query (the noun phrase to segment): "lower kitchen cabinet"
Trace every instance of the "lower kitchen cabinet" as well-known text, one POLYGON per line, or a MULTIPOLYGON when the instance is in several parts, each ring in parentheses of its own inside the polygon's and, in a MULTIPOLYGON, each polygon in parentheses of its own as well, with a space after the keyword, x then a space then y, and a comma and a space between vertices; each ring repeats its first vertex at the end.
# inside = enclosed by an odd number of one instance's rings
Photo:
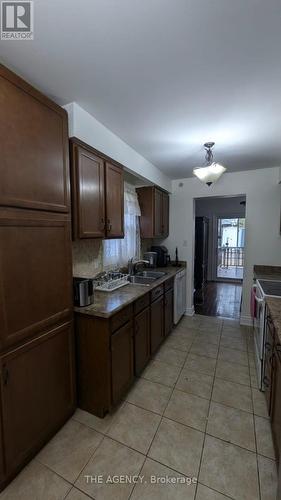
POLYGON ((150 358, 150 309, 148 306, 147 308, 135 316, 134 334, 134 349, 135 369, 135 373, 138 377, 146 365, 150 358))
POLYGON ((163 340, 164 334, 164 299, 162 295, 161 297, 154 301, 151 305, 151 329, 150 327, 151 335, 151 354, 154 354, 160 345, 163 340))
POLYGON ((278 351, 276 347, 275 348, 273 362, 273 372, 272 395, 272 401, 271 420, 273 439, 276 456, 277 460, 279 460, 280 453, 281 449, 281 352, 278 351))
MULTIPOLYGON (((2 429, 2 418, 1 405, 0 408, 0 485, 4 478, 4 447, 2 429)), ((1 490, 1 485, 0 488, 1 490)))
POLYGON ((122 396, 132 383, 134 377, 133 354, 133 337, 134 333, 133 328, 133 322, 131 321, 111 335, 111 362, 112 384, 112 401, 114 405, 120 400, 122 396))
POLYGON ((0 358, 1 374, 1 394, 3 418, 3 436, 5 455, 6 476, 10 477, 45 443, 72 414, 76 406, 74 360, 73 332, 72 323, 69 322, 55 328, 33 341, 28 343, 0 358))
POLYGON ((169 335, 169 333, 171 333, 173 326, 173 292, 174 294, 173 288, 165 293, 164 300, 164 330, 165 336, 169 335))

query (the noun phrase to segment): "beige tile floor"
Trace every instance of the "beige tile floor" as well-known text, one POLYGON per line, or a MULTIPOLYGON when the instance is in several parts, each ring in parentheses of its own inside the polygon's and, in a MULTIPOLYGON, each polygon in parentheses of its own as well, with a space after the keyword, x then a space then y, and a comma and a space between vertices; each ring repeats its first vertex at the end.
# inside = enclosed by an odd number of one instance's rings
POLYGON ((67 423, 0 496, 1 500, 90 500, 162 499, 209 500, 276 500, 276 468, 270 426, 264 396, 258 391, 253 354, 253 343, 251 330, 233 321, 199 316, 193 318, 184 318, 161 347, 114 413, 101 420, 79 409, 67 423))

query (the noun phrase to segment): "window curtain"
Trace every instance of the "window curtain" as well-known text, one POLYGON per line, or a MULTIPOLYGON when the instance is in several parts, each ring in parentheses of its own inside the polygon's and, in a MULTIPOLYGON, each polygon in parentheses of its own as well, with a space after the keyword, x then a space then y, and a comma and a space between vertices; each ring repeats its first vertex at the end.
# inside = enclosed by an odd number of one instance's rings
POLYGON ((135 191, 125 186, 124 195, 124 231, 125 235, 124 239, 105 240, 103 250, 103 263, 104 267, 113 268, 111 267, 120 266, 126 264, 130 258, 139 259, 140 257, 140 239, 139 218, 141 214, 137 195, 135 191))

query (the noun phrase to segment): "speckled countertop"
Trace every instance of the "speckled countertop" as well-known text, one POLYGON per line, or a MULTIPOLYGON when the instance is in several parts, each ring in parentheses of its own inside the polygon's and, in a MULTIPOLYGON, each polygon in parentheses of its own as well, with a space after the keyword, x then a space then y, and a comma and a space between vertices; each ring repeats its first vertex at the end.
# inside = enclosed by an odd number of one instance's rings
POLYGON ((74 310, 76 313, 104 318, 108 318, 123 308, 136 300, 164 282, 171 277, 176 275, 180 270, 185 269, 185 266, 177 267, 168 266, 164 268, 157 268, 156 271, 165 271, 166 275, 149 285, 139 285, 129 284, 110 293, 98 291, 94 292, 94 303, 85 307, 75 307, 74 310))
POLYGON ((272 320, 276 331, 278 335, 280 343, 281 343, 281 298, 271 297, 266 297, 266 303, 272 320))
POLYGON ((276 279, 277 280, 281 280, 281 267, 279 266, 271 266, 255 265, 254 268, 254 278, 257 279, 261 279, 272 280, 276 279))

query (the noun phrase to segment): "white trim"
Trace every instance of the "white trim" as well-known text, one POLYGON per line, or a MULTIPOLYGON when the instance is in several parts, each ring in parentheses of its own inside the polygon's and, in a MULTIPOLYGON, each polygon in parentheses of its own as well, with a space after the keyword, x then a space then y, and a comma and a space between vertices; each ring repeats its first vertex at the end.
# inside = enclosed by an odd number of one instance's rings
POLYGON ((240 317, 240 324, 242 325, 249 326, 253 326, 253 320, 251 316, 249 315, 244 315, 240 317))
POLYGON ((193 305, 191 308, 187 308, 184 314, 186 316, 193 316, 195 314, 194 307, 193 305))

